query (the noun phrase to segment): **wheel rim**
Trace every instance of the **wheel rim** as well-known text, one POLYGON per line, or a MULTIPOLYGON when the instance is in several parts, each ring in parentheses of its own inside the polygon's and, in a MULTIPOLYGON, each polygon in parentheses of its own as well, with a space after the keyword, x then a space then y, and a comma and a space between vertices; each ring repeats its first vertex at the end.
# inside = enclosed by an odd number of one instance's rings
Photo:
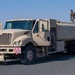
POLYGON ((28 62, 29 60, 30 62, 33 58, 33 54, 32 50, 28 50, 27 55, 28 62))

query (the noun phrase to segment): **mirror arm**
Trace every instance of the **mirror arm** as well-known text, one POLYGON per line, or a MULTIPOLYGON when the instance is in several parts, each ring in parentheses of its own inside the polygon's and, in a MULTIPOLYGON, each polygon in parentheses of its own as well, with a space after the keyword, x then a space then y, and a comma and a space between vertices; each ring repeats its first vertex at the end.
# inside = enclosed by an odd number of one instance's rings
POLYGON ((0 30, 2 30, 2 23, 0 21, 0 30))

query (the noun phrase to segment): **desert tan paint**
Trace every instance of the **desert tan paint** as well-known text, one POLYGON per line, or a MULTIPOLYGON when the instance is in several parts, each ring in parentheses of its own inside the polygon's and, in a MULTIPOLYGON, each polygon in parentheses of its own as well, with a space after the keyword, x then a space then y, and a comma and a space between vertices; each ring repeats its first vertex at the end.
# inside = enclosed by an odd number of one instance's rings
POLYGON ((63 23, 57 23, 57 40, 65 40, 63 41, 68 40, 75 40, 75 24, 63 23))
MULTIPOLYGON (((69 23, 65 22, 67 23, 60 23, 62 22, 58 23, 57 22, 56 20, 48 19, 43 19, 45 20, 41 19, 42 20, 39 19, 37 20, 35 21, 37 22, 38 21, 46 27, 46 25, 48 30, 44 32, 42 30, 42 25, 39 24, 39 32, 37 33, 33 33, 33 31, 35 27, 36 23, 35 23, 33 29, 29 32, 31 33, 24 35, 24 33, 28 31, 24 30, 17 29, 11 30, 12 29, 7 30, 2 30, 2 32, 1 36, 4 32, 6 34, 10 33, 12 35, 11 42, 9 45, 1 45, 0 43, 0 53, 1 55, 4 54, 8 54, 6 53, 12 54, 16 53, 13 51, 11 52, 8 50, 12 49, 12 50, 16 47, 21 48, 21 47, 26 45, 26 44, 30 42, 34 44, 35 48, 37 46, 41 46, 39 47, 44 46, 50 46, 50 44, 51 38, 49 42, 47 39, 47 37, 50 37, 50 29, 52 28, 56 28, 56 34, 57 42, 56 40, 57 44, 56 46, 60 46, 62 47, 57 47, 57 48, 60 53, 60 49, 63 48, 62 50, 63 52, 64 47, 61 46, 64 46, 64 41, 67 40, 75 39, 75 24, 71 23, 73 24, 69 23), (12 44, 16 41, 20 41, 18 40, 22 40, 22 44, 17 46, 12 44), (5 51, 1 51, 2 49, 7 50, 5 51), (62 40, 58 42, 57 43, 58 40, 62 40)), ((0 59, 3 59, 3 56, 0 57, 0 59)), ((3 41, 6 41, 7 43, 7 41, 4 37, 5 40, 3 41)), ((15 21, 14 19, 13 21, 15 21)), ((1 23, 0 25, 1 27, 1 23)))
MULTIPOLYGON (((39 32, 37 33, 32 33, 32 36, 33 40, 37 45, 42 46, 49 46, 50 45, 50 41, 47 41, 47 37, 50 37, 50 31, 47 29, 49 29, 47 23, 48 25, 48 20, 39 20, 39 32), (44 28, 48 30, 47 32, 46 30, 46 32, 42 30, 42 25, 44 25, 44 28)), ((34 30, 34 29, 33 28, 33 30, 34 30)))

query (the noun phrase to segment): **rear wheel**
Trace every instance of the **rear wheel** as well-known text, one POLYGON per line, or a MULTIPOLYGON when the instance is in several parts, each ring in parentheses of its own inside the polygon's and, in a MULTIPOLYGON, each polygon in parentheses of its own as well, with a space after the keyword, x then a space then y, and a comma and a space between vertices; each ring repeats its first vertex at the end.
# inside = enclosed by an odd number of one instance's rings
POLYGON ((72 54, 71 48, 71 44, 68 44, 67 47, 67 52, 68 54, 72 54))
POLYGON ((75 54, 75 43, 72 43, 67 46, 67 50, 68 54, 75 54))
POLYGON ((75 43, 73 43, 72 46, 71 50, 72 48, 72 54, 75 54, 75 43))
POLYGON ((24 64, 33 64, 36 58, 36 51, 34 47, 32 46, 27 46, 23 48, 23 51, 21 55, 21 63, 24 64))

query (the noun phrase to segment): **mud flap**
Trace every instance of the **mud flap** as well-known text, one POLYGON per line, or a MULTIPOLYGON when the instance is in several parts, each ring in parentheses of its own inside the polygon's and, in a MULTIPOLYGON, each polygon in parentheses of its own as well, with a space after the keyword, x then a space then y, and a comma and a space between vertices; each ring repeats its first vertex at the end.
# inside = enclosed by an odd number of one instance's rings
POLYGON ((4 61, 4 55, 0 55, 0 62, 4 61))

